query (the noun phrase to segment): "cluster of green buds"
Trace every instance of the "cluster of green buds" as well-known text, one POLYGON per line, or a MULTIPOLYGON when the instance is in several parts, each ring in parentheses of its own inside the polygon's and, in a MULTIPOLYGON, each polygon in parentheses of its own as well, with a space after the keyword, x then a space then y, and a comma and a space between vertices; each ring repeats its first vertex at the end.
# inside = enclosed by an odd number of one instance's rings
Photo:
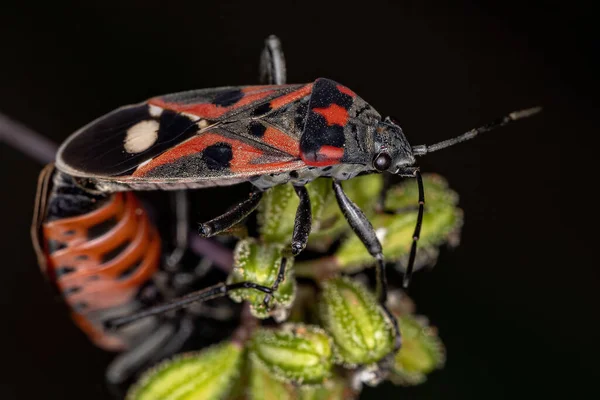
MULTIPOLYGON (((170 399, 357 399, 364 383, 375 386, 385 378, 399 385, 415 385, 423 382, 427 375, 445 364, 445 351, 436 331, 425 318, 414 314, 414 306, 400 289, 391 290, 386 309, 379 303, 371 287, 365 283, 363 272, 374 265, 374 260, 351 232, 335 201, 330 180, 318 179, 307 185, 311 201, 313 224, 308 246, 310 257, 296 261, 289 251, 298 199, 291 185, 277 186, 266 193, 258 210, 259 237, 239 239, 234 250, 234 265, 226 283, 252 282, 267 288, 279 282, 274 293, 266 294, 251 288, 236 289, 229 293, 231 300, 246 303, 246 315, 236 333, 215 346, 176 356, 147 372, 129 392, 129 400, 170 399), (396 334, 400 330, 401 346, 396 334)), ((383 246, 385 262, 406 265, 417 215, 417 188, 415 182, 408 181, 392 187, 385 199, 385 208, 399 211, 394 214, 377 212, 377 202, 383 183, 381 175, 368 175, 344 182, 344 188, 350 198, 363 210, 372 223, 383 246)), ((445 243, 456 244, 462 223, 462 211, 457 207, 458 197, 439 175, 424 175, 426 205, 419 249, 418 266, 435 264, 438 248, 445 243)))

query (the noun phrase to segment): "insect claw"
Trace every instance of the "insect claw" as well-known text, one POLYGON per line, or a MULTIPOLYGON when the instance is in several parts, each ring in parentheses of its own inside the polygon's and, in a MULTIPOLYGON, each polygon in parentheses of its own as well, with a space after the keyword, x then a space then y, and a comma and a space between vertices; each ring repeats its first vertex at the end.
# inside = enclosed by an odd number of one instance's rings
POLYGON ((263 301, 263 304, 267 312, 270 311, 270 307, 269 303, 271 299, 271 295, 270 294, 266 294, 263 301))
POLYGON ((292 253, 295 257, 296 256, 304 250, 305 246, 305 244, 301 242, 293 242, 291 246, 292 248, 292 253))
POLYGON ((407 289, 410 283, 412 274, 405 273, 403 277, 403 281, 402 284, 403 288, 407 289))
POLYGON ((210 237, 213 235, 214 231, 213 227, 210 224, 206 223, 202 223, 204 224, 200 224, 199 231, 200 236, 205 237, 205 238, 210 237))

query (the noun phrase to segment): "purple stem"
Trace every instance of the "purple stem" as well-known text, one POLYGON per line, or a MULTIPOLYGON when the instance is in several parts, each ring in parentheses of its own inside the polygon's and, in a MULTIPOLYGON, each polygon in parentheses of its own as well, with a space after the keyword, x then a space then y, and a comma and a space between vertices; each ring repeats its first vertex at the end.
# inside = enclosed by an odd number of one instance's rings
POLYGON ((190 234, 189 247, 196 255, 204 257, 208 259, 212 262, 219 268, 225 272, 229 273, 232 269, 234 260, 232 252, 230 249, 215 241, 200 237, 197 233, 193 232, 190 234))
POLYGON ((30 129, 24 125, 0 113, 0 140, 14 147, 42 164, 46 164, 54 160, 57 149, 56 145, 38 133, 30 129))

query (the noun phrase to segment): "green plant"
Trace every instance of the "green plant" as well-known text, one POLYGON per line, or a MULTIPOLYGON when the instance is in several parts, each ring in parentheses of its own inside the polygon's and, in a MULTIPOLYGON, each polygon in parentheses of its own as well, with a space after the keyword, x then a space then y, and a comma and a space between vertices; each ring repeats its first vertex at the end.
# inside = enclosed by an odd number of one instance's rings
MULTIPOLYGON (((309 242, 310 258, 295 261, 288 252, 298 200, 291 185, 276 186, 264 196, 258 214, 258 237, 239 240, 234 251, 234 266, 227 283, 249 281, 269 287, 275 281, 282 258, 288 258, 285 278, 266 303, 264 294, 251 289, 232 290, 231 299, 247 304, 238 331, 218 345, 189 354, 176 356, 147 372, 129 392, 129 399, 345 399, 358 397, 363 384, 376 385, 385 378, 399 385, 415 385, 423 382, 428 374, 444 365, 445 355, 443 344, 425 318, 415 315, 412 303, 400 289, 392 289, 388 301, 391 316, 383 311, 369 285, 362 279, 375 262, 350 230, 337 206, 328 179, 318 179, 307 186, 312 200, 313 226, 309 242), (403 346, 394 354, 394 322, 399 324, 403 346)), ((347 194, 370 218, 383 246, 387 264, 405 265, 411 243, 416 214, 417 187, 414 181, 392 186, 385 199, 386 207, 402 211, 391 215, 376 212, 376 200, 383 184, 381 175, 368 175, 344 182, 347 194)), ((457 207, 458 197, 439 175, 423 175, 427 199, 419 250, 418 267, 434 264, 440 245, 457 243, 462 222, 462 211, 457 207)))

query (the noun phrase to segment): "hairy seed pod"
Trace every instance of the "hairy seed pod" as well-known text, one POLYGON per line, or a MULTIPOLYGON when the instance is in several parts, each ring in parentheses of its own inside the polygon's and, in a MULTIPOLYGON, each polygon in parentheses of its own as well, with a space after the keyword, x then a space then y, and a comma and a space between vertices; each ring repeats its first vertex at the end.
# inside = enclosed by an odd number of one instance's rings
POLYGON ((399 318, 399 323, 404 345, 396 355, 391 379, 394 383, 402 385, 414 385, 422 383, 426 380, 426 375, 436 369, 443 368, 445 361, 445 349, 435 330, 427 324, 424 319, 408 315, 404 315, 399 318))
POLYGON ((252 357, 249 364, 250 367, 249 386, 248 394, 249 400, 296 400, 296 392, 294 387, 290 382, 286 382, 274 377, 272 373, 259 361, 252 357))
POLYGON ((337 375, 335 375, 328 379, 321 385, 305 385, 298 387, 297 392, 297 400, 349 400, 356 399, 360 393, 351 389, 347 380, 337 375))
POLYGON ((265 367, 273 376, 282 381, 303 384, 321 384, 331 373, 333 362, 333 356, 331 339, 320 327, 300 324, 285 324, 278 330, 266 329, 261 329, 255 332, 250 345, 250 357, 265 367))
POLYGON ((339 277, 324 283, 319 310, 325 328, 334 340, 334 348, 337 362, 349 367, 354 367, 360 364, 368 364, 378 362, 393 350, 395 338, 394 328, 374 296, 364 285, 345 277, 339 277))
MULTIPOLYGON (((283 257, 282 253, 283 249, 282 245, 263 243, 258 243, 255 239, 249 238, 238 242, 234 251, 234 268, 228 279, 228 284, 248 281, 262 286, 271 287, 277 278, 283 257)), ((295 280, 293 276, 293 257, 287 257, 285 278, 271 297, 269 305, 270 311, 264 305, 265 293, 252 289, 240 289, 231 293, 230 297, 236 302, 249 301, 252 314, 258 318, 266 318, 272 315, 284 314, 291 305, 294 299, 296 287, 295 280)))
MULTIPOLYGON (((296 211, 299 204, 299 200, 292 185, 287 184, 274 187, 266 192, 259 206, 259 211, 258 218, 260 235, 263 240, 267 242, 288 245, 292 236, 294 226, 296 211)), ((313 231, 318 230, 320 224, 322 211, 334 195, 330 188, 330 180, 324 179, 318 179, 306 185, 311 203, 311 211, 313 222, 313 231)))
POLYGON ((260 361, 254 359, 250 361, 249 386, 248 394, 249 400, 351 400, 357 398, 359 393, 350 388, 347 380, 337 375, 332 376, 319 385, 298 385, 275 378, 273 375, 260 361))
POLYGON ((127 396, 127 400, 203 399, 208 400, 226 398, 240 372, 243 350, 237 343, 225 342, 194 353, 182 354, 160 364, 146 373, 130 390, 127 396))

